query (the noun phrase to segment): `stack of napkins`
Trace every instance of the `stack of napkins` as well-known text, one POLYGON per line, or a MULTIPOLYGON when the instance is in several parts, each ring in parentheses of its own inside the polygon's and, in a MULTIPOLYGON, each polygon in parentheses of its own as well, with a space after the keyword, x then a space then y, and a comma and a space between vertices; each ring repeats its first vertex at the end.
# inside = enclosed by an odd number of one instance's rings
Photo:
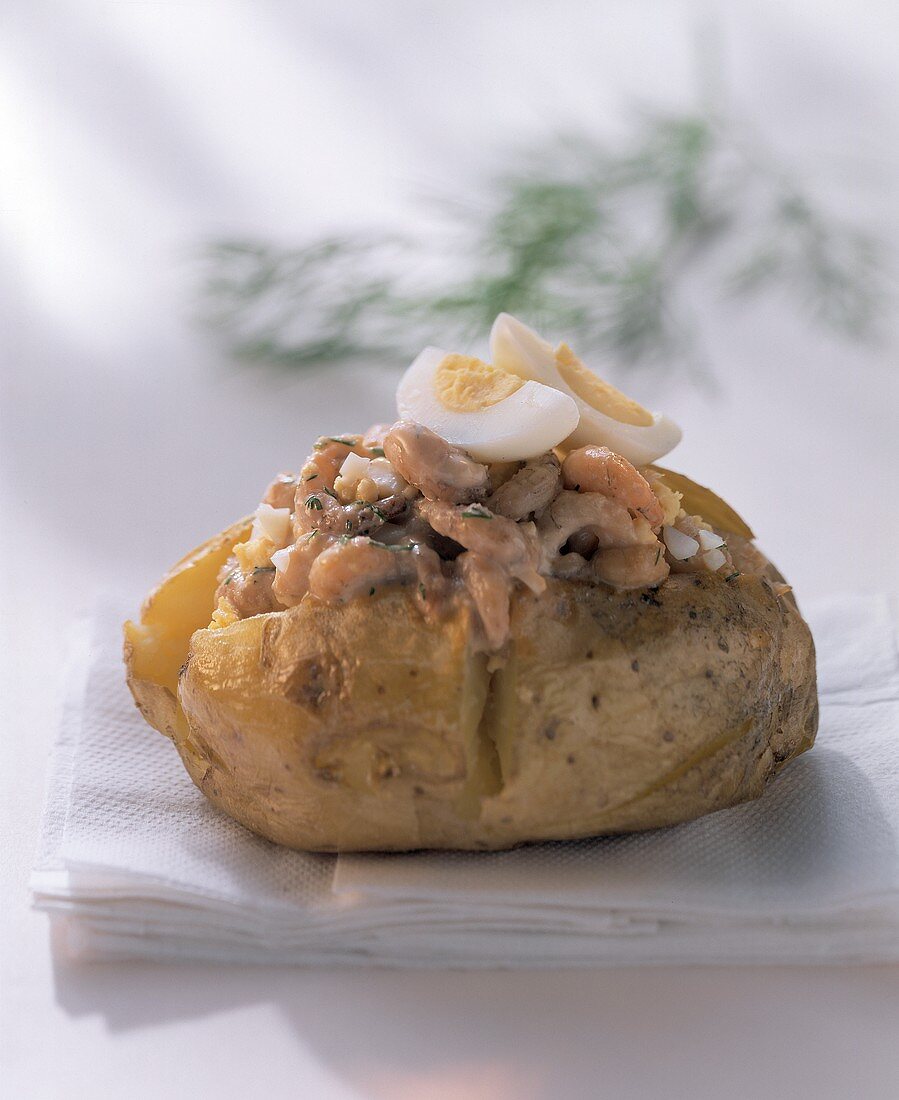
POLYGON ((884 598, 837 598, 809 609, 819 655, 821 726, 817 747, 787 768, 760 800, 677 828, 585 842, 544 844, 496 854, 434 853, 337 857, 294 853, 257 838, 210 807, 189 780, 171 743, 144 724, 125 687, 120 655, 120 613, 107 607, 77 636, 33 885, 36 905, 52 914, 57 949, 81 958, 177 958, 306 964, 490 967, 580 966, 605 964, 810 962, 899 960, 899 665, 889 605, 884 598))

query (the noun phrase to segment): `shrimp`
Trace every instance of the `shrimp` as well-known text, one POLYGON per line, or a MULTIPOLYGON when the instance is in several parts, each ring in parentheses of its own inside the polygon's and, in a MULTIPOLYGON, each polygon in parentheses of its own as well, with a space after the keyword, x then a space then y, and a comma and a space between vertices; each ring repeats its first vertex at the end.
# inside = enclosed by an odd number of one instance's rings
POLYGON ((551 571, 553 576, 563 578, 589 580, 591 576, 591 562, 582 554, 573 551, 557 557, 553 562, 551 571))
POLYGON ((216 591, 216 602, 222 596, 232 607, 240 619, 281 609, 282 605, 273 591, 274 569, 270 567, 257 567, 244 574, 237 564, 236 559, 232 558, 223 578, 216 591))
POLYGON ((434 532, 426 522, 418 516, 413 514, 408 516, 404 515, 397 523, 389 522, 378 529, 378 541, 385 544, 392 545, 410 542, 430 547, 434 532))
POLYGON ((296 508, 293 520, 294 536, 299 539, 313 530, 336 536, 371 535, 383 525, 400 517, 407 509, 408 501, 402 493, 393 494, 376 502, 354 501, 343 505, 331 491, 310 492, 301 486, 297 493, 296 508))
POLYGON ((394 424, 384 439, 385 456, 404 480, 421 491, 430 500, 467 503, 485 498, 489 482, 487 467, 475 461, 459 448, 450 444, 428 429, 409 420, 402 420, 394 424))
POLYGON ((424 500, 417 503, 418 512, 438 533, 460 544, 466 549, 488 558, 503 568, 512 576, 521 580, 537 594, 546 588, 545 580, 537 573, 540 562, 540 544, 533 523, 518 523, 505 517, 494 515, 482 506, 456 506, 443 502, 424 500))
POLYGON ((298 481, 298 476, 287 473, 281 473, 271 482, 262 498, 263 502, 275 508, 288 508, 293 512, 298 481))
POLYGON ((309 590, 312 595, 328 603, 342 603, 357 596, 372 595, 383 585, 406 584, 417 578, 418 567, 413 547, 390 547, 373 541, 366 537, 359 537, 331 545, 315 558, 309 573, 309 590))
POLYGON ((623 547, 657 541, 646 521, 635 521, 623 505, 600 493, 562 490, 538 521, 537 530, 540 537, 544 564, 548 566, 570 538, 580 532, 587 531, 594 535, 600 547, 623 547))
MULTIPOLYGON (((363 453, 368 449, 357 434, 338 437, 320 437, 312 453, 305 462, 299 475, 281 473, 268 487, 263 498, 263 502, 277 508, 289 507, 294 514, 293 524, 295 536, 299 538, 315 529, 328 531, 335 534, 360 531, 371 517, 362 517, 346 527, 347 517, 340 512, 334 491, 334 485, 342 465, 349 453, 363 453)), ((404 503, 396 509, 392 502, 379 505, 380 511, 394 515, 403 509, 404 503)))
POLYGON ((273 593, 283 606, 292 607, 299 603, 308 591, 310 572, 315 559, 336 540, 314 529, 290 547, 284 567, 275 572, 272 588, 273 593))
POLYGON ((661 583, 669 572, 663 546, 645 518, 638 516, 635 520, 623 505, 599 493, 562 490, 538 523, 543 557, 543 571, 567 575, 583 573, 587 557, 593 553, 591 561, 594 575, 617 588, 640 587, 661 583), (571 553, 559 557, 560 550, 570 540, 571 553))
POLYGON ((478 614, 488 649, 494 651, 502 647, 508 638, 510 625, 510 606, 511 584, 509 575, 505 569, 490 558, 475 552, 470 551, 462 554, 458 560, 461 578, 478 614))
POLYGON ((440 557, 433 549, 425 545, 417 544, 413 548, 412 555, 417 571, 417 585, 416 598, 420 609, 427 620, 433 622, 440 618, 447 606, 447 597, 450 587, 449 582, 443 571, 440 557))
POLYGON ((516 460, 509 461, 497 461, 488 464, 489 492, 494 493, 523 467, 523 462, 516 460))
POLYGON ((364 453, 365 449, 360 435, 347 435, 339 437, 322 437, 315 443, 313 452, 307 459, 300 473, 298 496, 301 491, 321 491, 325 489, 333 490, 335 480, 344 461, 350 453, 364 453))
POLYGON ((617 589, 632 589, 659 586, 669 575, 669 566, 666 560, 662 544, 657 542, 655 546, 649 544, 600 550, 594 557, 591 563, 595 577, 617 589))
POLYGON ((557 494, 560 484, 560 463, 552 453, 547 453, 528 462, 495 490, 487 501, 487 506, 495 513, 514 520, 521 520, 534 513, 540 512, 547 507, 557 494))
POLYGON ((383 450, 384 439, 390 429, 391 425, 384 423, 375 423, 364 433, 363 440, 364 447, 371 452, 379 452, 383 450))
POLYGON ((333 492, 322 489, 315 491, 309 488, 301 481, 297 489, 292 524, 294 537, 298 540, 309 534, 314 530, 333 535, 346 534, 345 525, 344 508, 333 492))
POLYGON ((343 507, 343 530, 339 533, 353 536, 360 535, 367 536, 379 531, 384 525, 393 521, 400 521, 407 508, 408 502, 402 493, 396 493, 375 502, 354 501, 343 507))
POLYGON ((584 529, 574 533, 568 540, 568 547, 570 552, 578 554, 585 559, 589 559, 598 548, 599 541, 596 535, 588 529, 584 529))
POLYGON ((565 487, 583 492, 600 493, 635 513, 643 516, 652 527, 657 528, 663 523, 664 511, 648 482, 631 463, 606 447, 587 445, 571 452, 562 463, 562 474, 565 487))

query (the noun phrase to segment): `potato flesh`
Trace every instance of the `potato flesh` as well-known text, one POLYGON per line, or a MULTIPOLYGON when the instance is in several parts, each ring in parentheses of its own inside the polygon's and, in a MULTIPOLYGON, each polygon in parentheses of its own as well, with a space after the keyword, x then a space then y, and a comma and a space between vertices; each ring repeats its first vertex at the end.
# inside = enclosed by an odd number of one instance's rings
POLYGON ((231 553, 234 545, 246 538, 251 521, 245 518, 189 553, 172 568, 160 586, 152 592, 143 605, 139 621, 128 621, 124 624, 125 656, 129 686, 145 718, 152 726, 168 736, 174 736, 174 727, 181 719, 177 698, 179 671, 187 659, 192 633, 209 623, 218 573, 231 553))

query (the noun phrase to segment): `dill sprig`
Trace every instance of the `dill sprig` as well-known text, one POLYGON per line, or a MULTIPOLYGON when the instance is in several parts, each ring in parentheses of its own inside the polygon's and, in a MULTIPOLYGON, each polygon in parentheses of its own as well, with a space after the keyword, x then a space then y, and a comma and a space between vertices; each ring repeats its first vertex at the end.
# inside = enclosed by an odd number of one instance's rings
POLYGON ((322 238, 293 249, 249 240, 218 241, 206 251, 205 315, 238 357, 296 366, 359 357, 409 359, 428 341, 464 347, 483 337, 499 311, 516 312, 545 331, 563 333, 580 349, 607 352, 619 366, 656 363, 698 365, 702 360, 699 326, 690 304, 690 284, 710 297, 780 291, 791 294, 810 320, 847 337, 871 337, 883 313, 885 281, 882 246, 860 230, 826 213, 763 151, 746 144, 736 124, 703 114, 639 115, 630 141, 612 149, 583 134, 563 135, 519 157, 514 165, 488 182, 477 204, 443 204, 446 235, 408 241, 389 234, 322 238))

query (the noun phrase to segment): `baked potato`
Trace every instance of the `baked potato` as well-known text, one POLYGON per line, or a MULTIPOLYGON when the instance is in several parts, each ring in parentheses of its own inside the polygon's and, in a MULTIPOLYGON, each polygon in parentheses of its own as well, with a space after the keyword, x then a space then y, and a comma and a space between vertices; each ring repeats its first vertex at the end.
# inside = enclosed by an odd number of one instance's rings
MULTIPOLYGON (((480 648, 476 611, 470 602, 458 601, 438 621, 422 618, 412 586, 391 587, 334 606, 308 597, 294 607, 246 617, 219 629, 208 629, 219 573, 234 549, 250 532, 249 518, 217 536, 179 562, 145 604, 139 622, 125 624, 128 682, 146 721, 172 739, 192 779, 212 803, 253 831, 283 845, 317 851, 403 850, 421 848, 496 849, 534 840, 575 838, 671 825, 760 795, 767 781, 789 760, 812 745, 818 721, 811 634, 773 568, 724 575, 703 571, 673 574, 655 589, 618 590, 583 579, 550 578, 540 595, 519 587, 512 593, 509 637, 499 659, 480 648)), ((738 540, 751 533, 722 500, 680 475, 669 475, 689 506, 701 506, 738 540)))
POLYGON ((181 559, 124 630, 128 684, 147 721, 172 739, 192 779, 211 802, 250 829, 280 844, 315 851, 407 850, 421 848, 498 849, 529 841, 578 838, 676 824, 757 796, 780 767, 813 744, 817 723, 814 646, 787 584, 755 546, 748 525, 712 491, 655 463, 681 438, 677 424, 647 410, 589 371, 564 343, 555 349, 513 318, 500 314, 491 336, 492 363, 427 347, 407 370, 396 394, 401 420, 358 435, 321 437, 298 474, 279 474, 254 513, 181 559))

